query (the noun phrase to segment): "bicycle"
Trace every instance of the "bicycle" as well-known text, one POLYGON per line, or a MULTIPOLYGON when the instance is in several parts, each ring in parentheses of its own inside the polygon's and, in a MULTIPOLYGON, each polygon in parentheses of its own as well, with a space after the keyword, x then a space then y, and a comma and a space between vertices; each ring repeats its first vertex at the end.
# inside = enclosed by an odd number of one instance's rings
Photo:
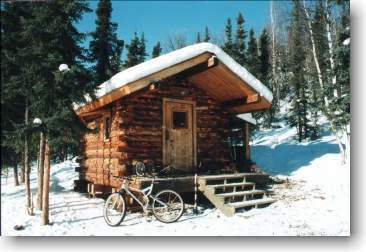
POLYGON ((105 203, 103 213, 106 223, 111 226, 117 226, 121 224, 127 212, 127 208, 125 196, 129 194, 142 208, 146 215, 151 209, 155 217, 160 221, 164 223, 172 223, 178 220, 182 216, 184 209, 184 203, 180 195, 176 192, 172 190, 163 190, 159 192, 153 197, 152 193, 155 182, 155 175, 152 180, 151 185, 141 190, 130 186, 125 182, 133 179, 124 176, 120 177, 112 176, 124 180, 119 190, 119 192, 113 193, 108 197, 105 203), (142 196, 142 200, 140 200, 132 191, 142 196), (151 206, 149 203, 152 201, 151 206))

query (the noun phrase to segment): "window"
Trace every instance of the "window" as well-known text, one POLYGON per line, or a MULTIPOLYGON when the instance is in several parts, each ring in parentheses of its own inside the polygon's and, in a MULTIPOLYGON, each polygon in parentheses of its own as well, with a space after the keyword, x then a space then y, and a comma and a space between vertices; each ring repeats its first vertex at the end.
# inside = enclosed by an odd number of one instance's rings
POLYGON ((187 114, 186 112, 182 112, 174 111, 173 114, 173 129, 180 129, 187 128, 187 114))
POLYGON ((105 117, 104 122, 104 139, 109 139, 110 135, 111 121, 110 117, 105 117))

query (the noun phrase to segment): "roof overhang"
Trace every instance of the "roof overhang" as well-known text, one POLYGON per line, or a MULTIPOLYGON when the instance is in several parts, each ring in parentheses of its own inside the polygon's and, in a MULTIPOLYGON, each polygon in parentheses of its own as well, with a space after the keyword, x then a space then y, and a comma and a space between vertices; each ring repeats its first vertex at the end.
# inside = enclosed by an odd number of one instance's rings
POLYGON ((237 114, 263 110, 270 107, 273 97, 271 91, 252 75, 218 47, 208 43, 202 43, 183 48, 161 56, 145 62, 125 70, 117 74, 100 86, 96 93, 97 99, 75 108, 77 114, 82 117, 111 103, 123 97, 145 88, 148 88, 155 83, 166 78, 177 75, 181 75, 187 78, 191 82, 201 89, 205 91, 227 109, 237 114))

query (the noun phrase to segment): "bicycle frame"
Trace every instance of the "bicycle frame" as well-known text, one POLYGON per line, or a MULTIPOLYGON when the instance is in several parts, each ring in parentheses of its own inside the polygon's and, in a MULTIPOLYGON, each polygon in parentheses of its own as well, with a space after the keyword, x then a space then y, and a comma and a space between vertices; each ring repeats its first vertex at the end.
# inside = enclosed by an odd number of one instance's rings
POLYGON ((151 185, 141 190, 133 187, 128 186, 124 181, 122 185, 121 185, 119 193, 120 191, 121 195, 124 191, 125 192, 133 198, 143 209, 145 212, 148 208, 149 204, 149 198, 153 198, 152 199, 157 201, 162 204, 165 205, 164 203, 160 201, 156 198, 151 195, 153 190, 155 179, 155 177, 154 177, 151 183, 151 185), (141 202, 132 192, 136 192, 143 196, 143 198, 145 202, 141 202))

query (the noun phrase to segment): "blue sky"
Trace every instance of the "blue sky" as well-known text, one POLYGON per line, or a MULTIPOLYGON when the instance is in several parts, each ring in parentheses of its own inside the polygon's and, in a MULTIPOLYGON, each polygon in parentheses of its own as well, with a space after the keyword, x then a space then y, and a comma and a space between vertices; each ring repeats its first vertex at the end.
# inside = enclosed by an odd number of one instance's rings
MULTIPOLYGON (((240 11, 243 15, 245 20, 245 29, 248 30, 253 27, 258 34, 268 22, 269 18, 269 1, 112 1, 113 12, 112 15, 112 21, 118 23, 118 28, 117 32, 119 37, 128 43, 135 32, 139 33, 144 32, 147 40, 147 54, 151 55, 152 48, 158 40, 163 44, 163 49, 168 36, 177 33, 181 33, 186 34, 189 42, 195 40, 197 32, 203 33, 206 24, 209 28, 209 30, 217 34, 223 34, 227 18, 230 17, 233 22, 240 11)), ((82 20, 77 26, 81 32, 89 32, 95 30, 95 11, 98 1, 90 1, 89 6, 93 9, 92 13, 85 14, 82 20)), ((126 54, 126 50, 123 51, 123 59, 126 54)))

